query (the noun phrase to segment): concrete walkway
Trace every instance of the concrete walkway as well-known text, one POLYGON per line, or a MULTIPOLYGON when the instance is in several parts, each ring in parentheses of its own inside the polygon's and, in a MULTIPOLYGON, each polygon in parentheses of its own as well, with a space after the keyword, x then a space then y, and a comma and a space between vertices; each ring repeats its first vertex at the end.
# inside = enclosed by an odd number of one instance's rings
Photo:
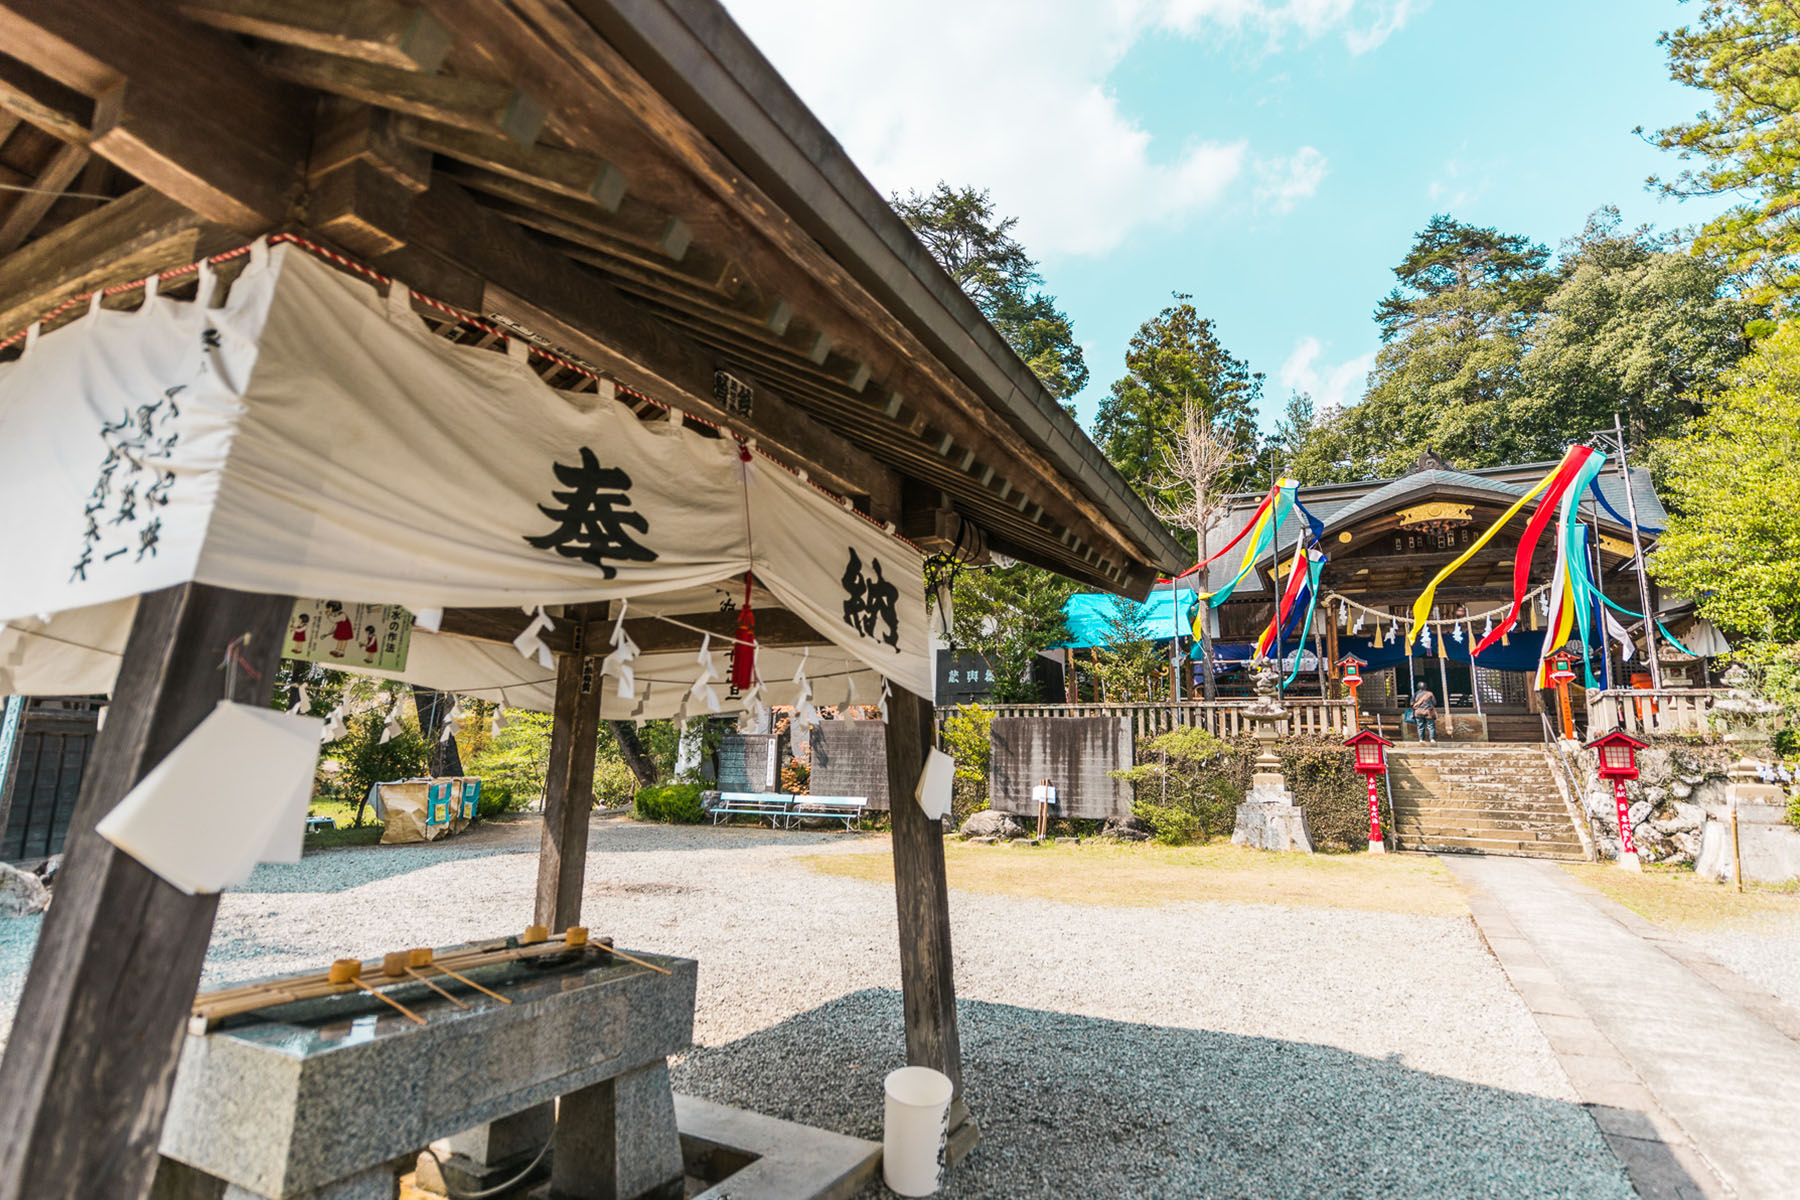
POLYGON ((1787 1200, 1800 1188, 1800 1024, 1791 1011, 1695 950, 1662 935, 1661 930, 1577 882, 1555 864, 1517 859, 1448 856, 1441 859, 1467 888, 1477 925, 1549 1040, 1583 1103, 1588 1107, 1645 1200, 1741 1197, 1745 1200, 1787 1200))

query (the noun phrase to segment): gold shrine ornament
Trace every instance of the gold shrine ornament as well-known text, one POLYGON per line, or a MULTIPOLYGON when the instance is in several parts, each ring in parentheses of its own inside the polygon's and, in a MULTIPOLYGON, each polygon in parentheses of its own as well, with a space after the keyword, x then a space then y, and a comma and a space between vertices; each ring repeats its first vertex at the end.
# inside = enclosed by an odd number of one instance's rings
POLYGON ((1460 504, 1440 501, 1429 502, 1398 511, 1396 515, 1397 523, 1402 527, 1436 526, 1469 523, 1472 519, 1472 504, 1460 504))

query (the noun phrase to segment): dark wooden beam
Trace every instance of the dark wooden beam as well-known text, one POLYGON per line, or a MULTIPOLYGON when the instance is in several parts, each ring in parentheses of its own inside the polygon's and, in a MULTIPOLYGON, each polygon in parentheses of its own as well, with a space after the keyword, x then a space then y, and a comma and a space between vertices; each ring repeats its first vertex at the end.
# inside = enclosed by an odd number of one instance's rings
POLYGON ((179 0, 179 9, 191 19, 222 30, 318 52, 404 69, 431 72, 438 70, 454 39, 453 31, 435 17, 414 5, 371 0, 179 0))
POLYGON ((543 107, 525 91, 510 84, 469 77, 425 74, 289 47, 266 49, 259 57, 265 69, 277 78, 374 106, 481 133, 504 137, 523 145, 532 145, 544 125, 543 107))
POLYGON ((155 271, 187 264, 203 253, 214 253, 228 248, 239 236, 208 225, 202 217, 146 186, 71 221, 0 260, 0 336, 7 336, 71 296, 98 288, 145 277, 155 271))
POLYGON ((311 103, 260 72, 246 50, 228 35, 186 22, 159 2, 122 7, 107 0, 0 0, 0 47, 74 91, 96 99, 122 88, 116 119, 94 131, 90 149, 209 220, 245 231, 261 231, 283 220, 297 194, 310 131, 311 103))
POLYGON ((10 253, 25 241, 59 197, 61 192, 75 179, 90 158, 88 148, 79 144, 67 144, 58 150, 31 184, 35 190, 17 194, 13 205, 0 225, 0 257, 10 253))
POLYGON ((956 1087, 949 1120, 953 1159, 973 1146, 974 1128, 963 1100, 960 1042, 956 1006, 942 821, 929 819, 913 797, 928 753, 936 740, 933 704, 901 687, 890 691, 885 738, 907 1058, 908 1064, 933 1068, 947 1075, 956 1087))
POLYGON ((101 1196, 142 1197, 150 1187, 167 1101, 218 902, 217 895, 185 895, 94 832, 95 823, 215 708, 223 690, 218 664, 228 645, 246 633, 249 671, 240 672, 236 700, 263 705, 279 655, 292 600, 187 584, 147 594, 139 600, 104 728, 85 772, 54 904, 46 917, 0 1069, 0 1200, 85 1200, 101 1196))
POLYGON ((604 680, 600 675, 598 659, 589 655, 592 650, 605 648, 603 624, 588 621, 586 609, 569 620, 572 651, 559 657, 547 770, 534 922, 547 926, 553 934, 580 922, 588 833, 604 680))
POLYGON ((398 116, 395 126, 397 136, 426 150, 524 182, 555 194, 594 204, 603 212, 616 211, 629 185, 623 173, 604 159, 548 145, 523 146, 509 139, 489 136, 418 117, 398 116))
MULTIPOLYGON (((674 615, 681 625, 651 617, 626 619, 626 632, 644 653, 697 650, 706 634, 717 640, 734 637, 738 613, 714 611, 674 615)), ((515 608, 456 608, 444 610, 439 632, 494 642, 512 642, 531 620, 515 608)), ((790 610, 759 606, 756 613, 758 642, 772 647, 825 645, 827 641, 790 610)), ((571 653, 573 621, 553 618, 556 627, 540 636, 555 653, 571 653)))
POLYGON ((94 105, 93 99, 65 86, 28 64, 0 53, 0 108, 67 142, 84 145, 91 135, 94 105))

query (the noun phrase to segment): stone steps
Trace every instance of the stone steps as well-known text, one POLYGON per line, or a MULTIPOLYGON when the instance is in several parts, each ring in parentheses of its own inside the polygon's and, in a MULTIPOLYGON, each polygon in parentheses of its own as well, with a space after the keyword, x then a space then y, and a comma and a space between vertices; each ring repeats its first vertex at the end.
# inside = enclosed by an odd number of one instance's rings
POLYGON ((1537 746, 1464 744, 1421 749, 1410 746, 1389 754, 1394 836, 1404 849, 1581 860, 1585 853, 1542 750, 1537 746))

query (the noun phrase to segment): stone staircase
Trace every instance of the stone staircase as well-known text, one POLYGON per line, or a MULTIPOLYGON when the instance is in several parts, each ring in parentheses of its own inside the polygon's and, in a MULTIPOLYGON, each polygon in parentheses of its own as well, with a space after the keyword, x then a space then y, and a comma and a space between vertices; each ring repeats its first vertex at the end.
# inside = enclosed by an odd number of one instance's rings
POLYGON ((1586 854, 1541 745, 1462 743, 1438 747, 1396 746, 1388 754, 1396 841, 1400 849, 1582 860, 1586 854))

